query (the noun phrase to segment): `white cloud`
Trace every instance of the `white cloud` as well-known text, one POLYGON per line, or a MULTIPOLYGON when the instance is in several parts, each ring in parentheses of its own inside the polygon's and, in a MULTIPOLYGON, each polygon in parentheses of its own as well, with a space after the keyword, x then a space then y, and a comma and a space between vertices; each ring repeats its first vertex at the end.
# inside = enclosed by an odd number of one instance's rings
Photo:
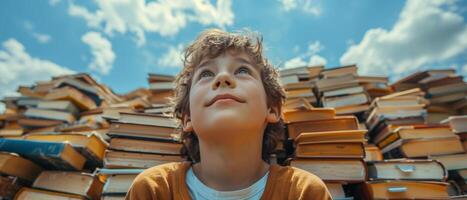
POLYGON ((467 27, 462 16, 455 12, 457 9, 456 1, 448 0, 408 0, 406 4, 401 12, 398 20, 390 30, 379 28, 369 29, 364 36, 361 42, 350 46, 340 59, 341 64, 346 64, 357 63, 359 67, 360 72, 364 74, 371 74, 386 75, 397 77, 410 73, 423 66, 436 64, 465 52, 467 48, 467 27))
POLYGON ((47 43, 51 40, 51 36, 46 34, 37 33, 33 33, 33 37, 37 39, 36 40, 40 43, 44 43, 43 44, 47 43))
POLYGON ((99 72, 101 74, 105 75, 109 73, 112 67, 114 61, 116 57, 112 49, 112 45, 110 41, 103 37, 100 33, 91 31, 82 36, 81 40, 85 43, 90 46, 93 57, 93 61, 88 65, 91 70, 99 72))
POLYGON ((323 50, 324 48, 324 46, 318 41, 313 41, 315 42, 310 43, 308 47, 308 50, 310 54, 316 54, 323 50))
POLYGON ((184 45, 180 44, 176 46, 171 46, 169 47, 167 52, 164 54, 162 56, 158 61, 158 65, 165 67, 172 67, 179 68, 183 66, 182 60, 182 56, 183 46, 184 45))
POLYGON ((98 9, 93 13, 86 8, 72 3, 68 11, 70 15, 82 18, 86 21, 89 27, 101 30, 111 36, 115 33, 124 34, 128 32, 135 34, 138 45, 144 45, 146 41, 145 36, 145 32, 158 33, 163 36, 171 36, 176 34, 190 22, 197 22, 203 25, 214 25, 222 28, 233 23, 234 18, 234 14, 231 8, 232 0, 218 0, 214 6, 210 1, 202 0, 192 0, 188 1, 182 0, 165 0, 146 2, 143 0, 124 0, 116 1, 96 0, 98 9))
POLYGON ((54 6, 55 6, 62 1, 60 0, 49 0, 49 5, 54 6))
POLYGON ((291 68, 304 66, 308 65, 309 66, 325 65, 327 64, 327 60, 323 57, 318 55, 318 53, 322 51, 324 47, 319 41, 315 41, 310 43, 308 47, 307 52, 290 59, 284 63, 284 68, 291 68), (308 57, 309 57, 309 59, 307 63, 306 60, 308 57))
MULTIPOLYGON (((66 67, 61 66, 51 61, 33 57, 27 53, 25 47, 15 39, 8 39, 2 43, 2 47, 0 50, 0 97, 9 96, 17 96, 16 90, 19 85, 30 85, 39 80, 48 80, 52 76, 75 73, 75 72, 66 67)), ((1 106, 0 107, 0 113, 3 113, 1 106)))
POLYGON ((295 57, 289 60, 284 63, 284 68, 290 68, 301 67, 307 65, 307 63, 301 58, 299 57, 295 57))
POLYGON ((23 25, 26 30, 31 34, 31 36, 35 38, 37 42, 44 44, 49 42, 52 39, 50 35, 45 34, 35 31, 35 27, 33 23, 29 21, 25 20, 23 25))
POLYGON ((282 8, 283 10, 288 11, 300 10, 306 13, 313 14, 311 15, 318 16, 322 14, 322 10, 321 5, 318 0, 279 0, 283 7, 282 8))
POLYGON ((327 64, 327 60, 325 58, 318 55, 312 55, 309 60, 308 65, 313 66, 323 65, 323 66, 327 64))

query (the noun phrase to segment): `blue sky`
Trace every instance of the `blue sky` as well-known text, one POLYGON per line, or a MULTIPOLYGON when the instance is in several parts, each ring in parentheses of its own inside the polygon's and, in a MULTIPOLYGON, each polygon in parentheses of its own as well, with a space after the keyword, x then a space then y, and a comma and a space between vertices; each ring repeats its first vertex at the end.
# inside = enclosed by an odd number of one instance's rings
POLYGON ((225 0, 214 1, 192 0, 173 0, 155 1, 133 0, 111 1, 102 0, 90 1, 55 0, 32 1, 16 0, 5 0, 0 2, 0 97, 14 94, 18 85, 29 85, 40 80, 47 80, 53 75, 76 72, 88 72, 118 93, 124 93, 140 87, 147 87, 147 73, 176 74, 180 69, 180 51, 205 28, 220 28, 230 31, 246 28, 263 34, 267 57, 277 66, 286 68, 308 64, 323 64, 327 67, 356 63, 361 74, 367 74, 389 76, 393 81, 417 70, 437 68, 455 68, 459 74, 467 75, 467 1, 433 0, 392 1, 374 0, 349 1, 327 0, 277 0, 273 1, 225 0))

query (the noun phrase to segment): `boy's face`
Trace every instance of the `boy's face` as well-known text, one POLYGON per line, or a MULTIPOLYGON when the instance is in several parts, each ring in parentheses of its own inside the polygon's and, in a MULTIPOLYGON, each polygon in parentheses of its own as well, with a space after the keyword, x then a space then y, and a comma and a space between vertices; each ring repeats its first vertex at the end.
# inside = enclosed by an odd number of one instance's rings
MULTIPOLYGON (((254 65, 247 53, 241 52, 228 51, 213 59, 203 59, 195 71, 189 96, 190 106, 190 120, 185 120, 184 127, 185 131, 195 131, 200 139, 204 139, 204 141, 215 141, 222 138, 226 139, 225 134, 233 133, 237 134, 246 133, 251 133, 240 138, 257 137, 261 136, 268 122, 277 122, 278 118, 275 113, 271 113, 268 108, 266 102, 266 95, 261 78, 260 67, 254 65), (251 132, 261 132, 260 136, 251 132)), ((233 139, 241 137, 233 137, 228 139, 233 139)))

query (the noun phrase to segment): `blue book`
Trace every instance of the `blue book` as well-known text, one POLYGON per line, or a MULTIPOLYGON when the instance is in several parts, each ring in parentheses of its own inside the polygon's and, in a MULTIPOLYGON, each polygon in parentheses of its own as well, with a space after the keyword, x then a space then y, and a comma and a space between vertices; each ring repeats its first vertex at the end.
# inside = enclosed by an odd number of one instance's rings
POLYGON ((68 143, 52 142, 34 141, 14 139, 10 139, 0 138, 0 151, 16 153, 40 165, 45 169, 64 170, 81 170, 87 160, 78 152, 68 143))

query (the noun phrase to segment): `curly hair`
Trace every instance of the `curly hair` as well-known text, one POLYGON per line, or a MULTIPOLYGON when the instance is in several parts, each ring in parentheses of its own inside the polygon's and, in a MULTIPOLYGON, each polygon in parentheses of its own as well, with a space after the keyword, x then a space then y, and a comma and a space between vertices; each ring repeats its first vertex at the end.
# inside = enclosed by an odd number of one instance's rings
POLYGON ((270 155, 273 153, 280 138, 284 133, 284 124, 281 113, 281 108, 285 98, 285 93, 278 81, 279 76, 277 70, 268 61, 263 55, 262 37, 258 35, 248 31, 233 33, 226 32, 218 29, 210 29, 201 33, 184 51, 183 62, 184 66, 181 72, 177 76, 175 80, 175 92, 171 102, 174 116, 178 121, 178 128, 181 134, 181 140, 183 144, 181 151, 182 156, 187 160, 195 163, 200 161, 200 152, 198 138, 195 132, 183 132, 182 123, 183 117, 190 114, 189 106, 190 108, 189 96, 194 72, 202 60, 206 58, 212 59, 230 50, 244 52, 249 55, 252 60, 261 70, 261 78, 267 98, 267 106, 277 108, 281 119, 276 123, 269 123, 265 129, 263 134, 262 149, 262 158, 265 162, 269 162, 270 155))

